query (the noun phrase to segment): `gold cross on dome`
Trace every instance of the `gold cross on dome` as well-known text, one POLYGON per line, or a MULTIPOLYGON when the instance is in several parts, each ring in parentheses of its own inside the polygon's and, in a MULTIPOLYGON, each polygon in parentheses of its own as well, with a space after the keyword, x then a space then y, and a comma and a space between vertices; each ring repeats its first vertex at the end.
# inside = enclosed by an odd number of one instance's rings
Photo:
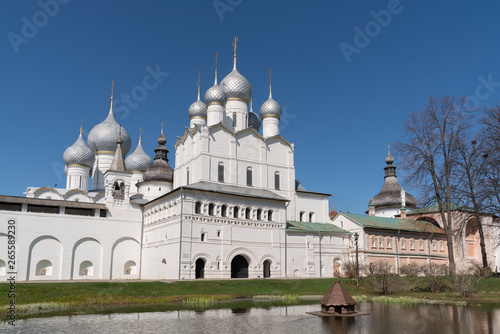
POLYGON ((235 35, 235 38, 233 44, 232 44, 234 48, 234 57, 236 57, 236 55, 237 45, 238 39, 235 35))
POLYGON ((111 96, 111 100, 113 100, 114 90, 114 81, 112 81, 112 85, 111 89, 112 93, 111 96))

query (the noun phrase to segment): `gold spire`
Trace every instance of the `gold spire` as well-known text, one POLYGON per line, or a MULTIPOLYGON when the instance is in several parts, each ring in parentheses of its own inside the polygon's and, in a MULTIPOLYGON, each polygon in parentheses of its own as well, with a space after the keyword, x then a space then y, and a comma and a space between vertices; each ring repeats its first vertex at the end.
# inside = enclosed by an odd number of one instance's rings
POLYGON ((268 73, 269 77, 269 87, 270 91, 269 98, 272 98, 272 88, 271 84, 272 80, 272 70, 270 69, 268 73))
POLYGON ((232 44, 234 48, 234 69, 236 69, 236 63, 237 53, 236 55, 237 45, 238 39, 235 35, 235 38, 233 44, 232 44))
POLYGON ((235 38, 233 44, 232 44, 234 48, 234 56, 236 59, 237 55, 236 53, 237 49, 237 45, 238 39, 235 35, 235 38))
POLYGON ((216 53, 215 58, 215 85, 217 85, 217 65, 218 57, 218 53, 216 53))
POLYGON ((111 100, 113 100, 114 90, 114 80, 112 81, 111 94, 111 100))
POLYGON ((140 133, 139 140, 139 144, 141 144, 142 140, 142 127, 140 127, 140 133))
POLYGON ((83 118, 82 116, 81 120, 80 135, 82 135, 83 127, 83 118))
POLYGON ((200 70, 198 70, 198 100, 200 100, 200 70))

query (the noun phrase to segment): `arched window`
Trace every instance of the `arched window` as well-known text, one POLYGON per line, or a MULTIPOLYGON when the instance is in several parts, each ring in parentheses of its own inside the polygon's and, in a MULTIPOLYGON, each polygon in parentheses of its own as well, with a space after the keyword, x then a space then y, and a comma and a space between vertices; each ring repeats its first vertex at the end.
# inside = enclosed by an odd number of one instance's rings
POLYGON ((262 209, 258 209, 257 212, 257 220, 262 220, 262 209))
POLYGON ((377 241, 375 236, 372 236, 371 241, 371 248, 376 248, 377 244, 377 241))
POLYGON ((379 237, 379 248, 384 248, 384 239, 383 237, 379 237))
POLYGON ((419 250, 423 251, 424 249, 424 242, 423 240, 419 240, 419 250))
POLYGON ((130 260, 131 261, 127 261, 124 266, 124 274, 127 275, 135 275, 136 273, 136 264, 134 261, 130 260))
POLYGON ((275 188, 276 190, 280 190, 280 176, 279 172, 275 172, 274 178, 275 188))
POLYGON ((273 212, 274 211, 270 210, 268 212, 268 221, 272 221, 273 220, 273 216, 272 218, 273 214, 273 212))
POLYGON ((198 201, 198 202, 195 203, 195 213, 197 214, 201 214, 201 211, 202 203, 198 201))
POLYGON ((186 184, 189 185, 190 183, 190 173, 189 168, 187 168, 186 173, 186 184))
POLYGON ((412 237, 410 240, 410 250, 415 250, 415 241, 412 237))
POLYGON ((265 260, 263 264, 263 277, 265 278, 269 278, 271 275, 271 261, 269 260, 265 260))
POLYGON ((51 276, 52 274, 52 264, 50 261, 46 260, 42 260, 38 262, 36 266, 36 275, 39 276, 51 276))
POLYGON ((209 206, 208 214, 211 216, 214 216, 214 211, 215 205, 212 203, 210 203, 209 206))
POLYGON ((250 219, 251 214, 251 210, 250 208, 246 208, 245 211, 245 219, 250 219))
POLYGON ((235 206, 233 209, 233 217, 235 218, 239 218, 239 207, 235 206))
POLYGON ((466 239, 473 240, 475 239, 475 236, 478 231, 478 224, 476 223, 476 219, 473 218, 468 221, 466 225, 466 239))
POLYGON ((221 215, 222 217, 226 217, 227 215, 227 205, 222 205, 221 210, 221 215))
POLYGON ((299 220, 300 222, 304 222, 304 216, 305 212, 303 211, 300 212, 300 216, 299 220))
POLYGON ((387 239, 387 247, 388 249, 392 249, 392 239, 393 238, 389 237, 387 239))
POLYGON ((406 250, 406 241, 402 236, 401 241, 401 248, 402 250, 406 250))
POLYGON ((221 161, 218 165, 218 182, 222 182, 223 184, 224 180, 224 165, 221 161))
POLYGON ((93 266, 92 262, 88 261, 83 261, 80 265, 80 276, 93 276, 93 266))
POLYGON ((432 249, 435 253, 437 250, 437 244, 436 240, 432 240, 432 249))
POLYGON ((6 274, 6 263, 2 260, 0 260, 0 276, 5 276, 6 274))
POLYGON ((247 186, 253 186, 253 172, 251 167, 248 167, 247 170, 247 186))
POLYGON ((113 187, 113 196, 114 198, 123 199, 124 197, 125 185, 123 182, 119 183, 120 182, 115 181, 113 187))
POLYGON ((309 222, 313 222, 314 220, 314 212, 310 212, 309 215, 309 222))

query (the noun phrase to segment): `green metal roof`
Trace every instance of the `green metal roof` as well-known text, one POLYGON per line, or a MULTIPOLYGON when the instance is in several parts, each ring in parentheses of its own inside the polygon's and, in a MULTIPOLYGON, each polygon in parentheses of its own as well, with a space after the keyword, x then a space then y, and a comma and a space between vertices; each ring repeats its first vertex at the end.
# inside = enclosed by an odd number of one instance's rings
POLYGON ((398 230, 420 232, 432 233, 437 234, 444 234, 444 231, 436 226, 428 222, 407 219, 395 218, 390 218, 373 216, 369 216, 357 214, 347 213, 339 213, 367 228, 387 229, 394 230, 398 230))
MULTIPOLYGON (((407 215, 416 214, 435 213, 439 212, 439 208, 438 204, 434 204, 421 208, 413 209, 409 211, 407 211, 407 215)), ((475 209, 459 204, 455 203, 451 203, 450 208, 453 211, 457 210, 458 211, 463 211, 473 213, 475 209)), ((489 213, 482 211, 479 212, 482 214, 489 214, 489 213)), ((446 206, 447 205, 443 204, 443 207, 446 211, 446 206)))
POLYGON ((332 224, 326 224, 309 222, 305 222, 287 221, 287 231, 297 232, 314 233, 326 233, 347 234, 351 233, 332 224))

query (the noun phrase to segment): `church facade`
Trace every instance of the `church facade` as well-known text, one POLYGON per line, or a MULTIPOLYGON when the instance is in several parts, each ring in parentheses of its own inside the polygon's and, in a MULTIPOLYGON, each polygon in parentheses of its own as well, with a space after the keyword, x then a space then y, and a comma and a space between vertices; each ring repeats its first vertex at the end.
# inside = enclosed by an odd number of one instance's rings
MULTIPOLYGON (((198 99, 188 109, 190 125, 175 144, 175 167, 170 167, 163 128, 159 137, 153 160, 143 151, 141 137, 134 151, 128 154, 133 144, 128 132, 115 121, 112 99, 107 119, 90 130, 87 144, 80 133, 75 143, 64 152, 67 180, 65 189, 28 187, 26 197, 0 196, 0 219, 16 226, 16 269, 18 280, 139 279, 169 279, 271 277, 331 277, 343 251, 349 247, 350 232, 331 225, 328 214, 328 194, 308 191, 296 180, 294 164, 294 145, 279 135, 280 105, 273 99, 270 83, 268 100, 262 104, 259 115, 253 111, 251 85, 237 70, 235 47, 233 70, 218 84, 216 69, 214 86, 207 90, 203 103, 198 89, 198 99)), ((0 279, 8 277, 8 224, 0 226, 0 279)))
MULTIPOLYGON (((76 142, 63 153, 67 178, 66 188, 28 187, 26 197, 0 196, 0 280, 6 280, 14 271, 18 281, 232 278, 285 277, 323 277, 342 276, 342 258, 355 249, 354 233, 358 233, 361 260, 368 262, 387 259, 397 271, 401 263, 447 263, 446 240, 438 220, 419 219, 415 197, 401 191, 390 152, 386 158, 385 181, 381 192, 370 201, 368 216, 329 212, 329 194, 306 190, 296 178, 294 163, 295 146, 279 134, 281 107, 273 98, 270 80, 268 100, 263 102, 258 113, 253 111, 251 84, 237 69, 235 43, 234 68, 219 84, 216 65, 214 85, 206 91, 203 102, 198 84, 198 98, 188 109, 189 125, 175 143, 175 166, 171 168, 162 125, 154 160, 143 150, 141 135, 133 152, 131 136, 114 118, 113 97, 107 118, 91 130, 85 143, 81 130, 76 142), (16 252, 15 260, 8 251, 14 241, 16 252)), ((477 260, 477 238, 468 234, 464 242, 467 263, 477 260)), ((499 262, 498 256, 491 256, 491 263, 499 262)))

